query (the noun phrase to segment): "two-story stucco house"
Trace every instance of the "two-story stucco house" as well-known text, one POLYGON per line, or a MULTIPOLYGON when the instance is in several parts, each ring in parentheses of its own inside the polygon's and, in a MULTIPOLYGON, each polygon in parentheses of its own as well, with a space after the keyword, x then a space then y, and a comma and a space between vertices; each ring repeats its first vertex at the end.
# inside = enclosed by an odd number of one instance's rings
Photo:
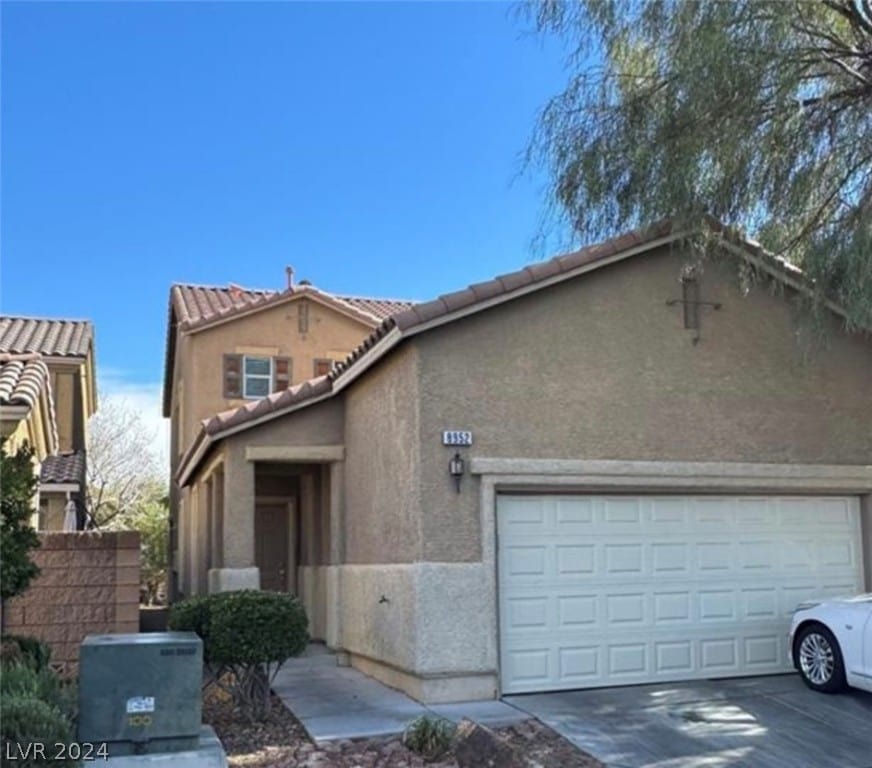
MULTIPOLYGON (((347 654, 354 666, 425 701, 456 701, 509 693, 773 673, 791 669, 785 638, 792 609, 804 598, 872 589, 872 339, 867 331, 848 332, 839 306, 827 306, 825 344, 808 344, 795 301, 810 290, 801 273, 735 234, 717 226, 696 245, 666 222, 405 309, 386 318, 348 358, 328 373, 197 422, 186 415, 185 449, 173 468, 185 496, 186 555, 200 570, 195 589, 203 590, 207 571, 214 585, 284 586, 262 568, 267 546, 288 566, 284 584, 305 600, 314 636, 347 654), (272 497, 297 509, 296 524, 283 541, 264 541, 258 509, 272 497)), ((214 392, 239 389, 246 362, 228 367, 224 354, 294 356, 263 333, 233 349, 218 343, 194 370, 214 392)), ((174 403, 199 391, 173 379, 174 403)), ((265 324, 286 322, 287 302, 265 324)))
POLYGON ((62 530, 67 504, 71 499, 76 505, 78 530, 85 526, 87 423, 97 407, 93 326, 89 321, 3 316, 0 320, 0 426, 6 439, 5 450, 15 452, 25 441, 32 447, 40 478, 38 515, 33 525, 39 530, 62 530))
MULTIPOLYGON (((407 308, 411 302, 333 295, 304 281, 294 286, 290 269, 286 290, 250 290, 234 285, 217 287, 177 284, 170 289, 163 406, 163 416, 171 419, 171 472, 175 477, 180 460, 201 428, 201 422, 222 411, 251 404, 302 381, 326 375, 338 361, 344 360, 389 314, 407 308)), ((171 596, 196 594, 243 584, 229 575, 224 581, 213 546, 218 529, 205 494, 178 487, 171 478, 171 548, 173 563, 170 591, 171 596)), ((307 478, 286 477, 281 467, 266 466, 252 519, 257 529, 257 552, 254 560, 260 568, 259 583, 268 588, 296 590, 296 539, 299 485, 308 483, 307 478)))

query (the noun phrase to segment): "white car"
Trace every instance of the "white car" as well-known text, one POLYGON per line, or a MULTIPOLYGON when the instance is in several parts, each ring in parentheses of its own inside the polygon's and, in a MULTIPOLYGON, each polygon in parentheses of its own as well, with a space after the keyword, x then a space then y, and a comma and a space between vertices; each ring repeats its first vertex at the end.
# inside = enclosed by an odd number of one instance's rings
POLYGON ((852 597, 825 599, 820 601, 801 603, 795 610, 789 635, 789 643, 794 665, 799 671, 805 683, 813 690, 830 693, 842 690, 846 685, 872 692, 872 593, 852 597))

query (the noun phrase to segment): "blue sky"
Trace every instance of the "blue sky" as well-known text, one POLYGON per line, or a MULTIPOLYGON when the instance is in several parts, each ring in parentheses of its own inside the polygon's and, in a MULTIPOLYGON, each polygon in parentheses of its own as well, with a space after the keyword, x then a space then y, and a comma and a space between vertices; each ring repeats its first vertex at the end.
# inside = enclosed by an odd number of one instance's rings
POLYGON ((557 45, 528 35, 509 5, 498 3, 2 3, 2 250, 0 297, 3 313, 90 318, 96 325, 98 366, 104 390, 133 397, 149 421, 158 419, 168 288, 175 281, 281 288, 286 264, 325 290, 364 295, 425 299, 548 255, 530 248, 544 209, 544 178, 516 175, 538 108, 565 83, 557 45))

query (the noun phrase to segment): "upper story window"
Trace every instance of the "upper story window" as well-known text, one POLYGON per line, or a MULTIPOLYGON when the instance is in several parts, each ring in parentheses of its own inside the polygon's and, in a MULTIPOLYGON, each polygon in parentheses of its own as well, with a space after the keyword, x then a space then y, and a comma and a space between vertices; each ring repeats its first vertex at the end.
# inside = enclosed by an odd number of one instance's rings
POLYGON ((270 394, 272 379, 272 359, 268 357, 259 357, 243 356, 244 366, 243 398, 259 398, 270 394))
POLYGON ((275 357, 235 354, 225 354, 223 368, 223 390, 225 399, 236 399, 240 398, 255 399, 267 396, 272 392, 287 388, 291 382, 291 359, 286 357, 275 357))

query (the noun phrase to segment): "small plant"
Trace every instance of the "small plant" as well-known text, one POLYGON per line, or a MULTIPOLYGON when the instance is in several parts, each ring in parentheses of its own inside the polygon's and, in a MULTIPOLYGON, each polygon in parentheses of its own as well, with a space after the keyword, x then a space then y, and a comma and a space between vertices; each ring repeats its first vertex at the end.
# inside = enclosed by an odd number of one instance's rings
MULTIPOLYGON (((60 759, 63 753, 58 745, 70 743, 74 736, 76 712, 76 693, 74 684, 61 680, 49 666, 38 668, 28 660, 13 660, 9 653, 0 664, 0 708, 2 715, 0 722, 0 753, 22 767, 44 765, 49 761, 54 765, 77 765, 76 761, 60 759), (45 755, 28 752, 28 745, 45 744, 45 755), (50 746, 54 751, 49 754, 50 746)), ((3 649, 14 646, 21 657, 20 647, 7 640, 3 649)))
POLYGON ((450 749, 456 729, 455 725, 446 719, 430 715, 422 715, 409 723, 403 734, 403 744, 412 751, 420 755, 428 762, 438 760, 447 754, 450 749))
POLYGON ((176 604, 169 613, 169 629, 196 632, 203 641, 207 677, 210 682, 226 689, 231 695, 237 708, 253 720, 261 719, 269 712, 271 684, 281 664, 289 658, 303 653, 309 640, 307 616, 301 602, 290 594, 253 590, 242 590, 191 598, 176 604))
POLYGON ((52 760, 59 744, 69 744, 73 736, 73 727, 67 716, 58 708, 39 698, 18 694, 2 694, 2 720, 0 720, 0 753, 8 758, 16 760, 15 764, 24 768, 35 766, 45 766, 50 759, 52 765, 76 765, 76 761, 52 760), (34 744, 45 744, 45 755, 30 753, 26 755, 20 754, 19 749, 24 749, 34 744))
POLYGON ((2 697, 5 717, 5 703, 9 697, 30 698, 40 699, 65 716, 71 724, 75 719, 76 711, 76 691, 73 682, 61 680, 53 670, 47 667, 37 668, 26 662, 4 662, 0 671, 0 693, 2 697))

